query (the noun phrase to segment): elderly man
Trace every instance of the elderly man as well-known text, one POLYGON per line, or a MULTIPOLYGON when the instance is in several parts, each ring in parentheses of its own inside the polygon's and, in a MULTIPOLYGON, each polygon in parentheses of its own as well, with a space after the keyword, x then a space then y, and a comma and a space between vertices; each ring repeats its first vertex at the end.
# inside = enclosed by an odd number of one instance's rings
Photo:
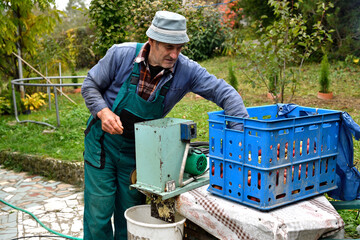
POLYGON ((224 109, 226 114, 241 117, 249 117, 239 93, 223 80, 209 74, 205 68, 180 53, 184 45, 189 39, 186 32, 186 20, 182 15, 165 11, 159 11, 155 15, 151 25, 146 33, 149 41, 144 44, 136 43, 125 43, 112 46, 105 55, 89 72, 83 84, 81 92, 92 115, 89 120, 85 132, 85 182, 84 239, 127 239, 126 221, 124 217, 124 211, 128 208, 145 202, 145 196, 136 190, 129 189, 131 175, 135 168, 135 154, 134 123, 163 117, 189 92, 193 92, 215 103, 224 109), (112 229, 111 218, 114 213, 115 234, 112 229))

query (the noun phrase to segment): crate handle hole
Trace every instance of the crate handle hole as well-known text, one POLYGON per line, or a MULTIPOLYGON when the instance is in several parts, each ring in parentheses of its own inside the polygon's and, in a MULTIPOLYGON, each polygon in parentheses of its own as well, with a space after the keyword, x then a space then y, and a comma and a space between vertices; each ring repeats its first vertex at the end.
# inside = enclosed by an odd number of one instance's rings
POLYGON ((297 190, 293 190, 292 193, 291 191, 292 195, 300 193, 300 189, 295 189, 297 190))
POLYGON ((213 184, 212 187, 213 188, 219 190, 223 190, 223 188, 221 186, 213 184))
POLYGON ((285 130, 280 130, 279 133, 279 135, 282 135, 289 134, 289 130, 287 129, 283 129, 285 130))
POLYGON ((286 195, 286 193, 283 193, 278 195, 277 194, 276 199, 280 199, 285 197, 286 195))
POLYGON ((308 186, 304 189, 307 191, 310 190, 314 188, 314 185, 310 185, 312 186, 308 186))
POLYGON ((299 132, 303 132, 304 131, 304 127, 297 127, 296 129, 295 127, 295 132, 298 133, 299 132))
POLYGON ((309 128, 309 130, 314 130, 318 129, 318 125, 310 125, 309 128))
POLYGON ((323 181, 325 182, 321 182, 320 185, 320 186, 324 186, 327 185, 327 181, 323 181))
POLYGON ((258 202, 259 204, 260 200, 260 199, 249 195, 248 194, 247 198, 252 201, 258 202))

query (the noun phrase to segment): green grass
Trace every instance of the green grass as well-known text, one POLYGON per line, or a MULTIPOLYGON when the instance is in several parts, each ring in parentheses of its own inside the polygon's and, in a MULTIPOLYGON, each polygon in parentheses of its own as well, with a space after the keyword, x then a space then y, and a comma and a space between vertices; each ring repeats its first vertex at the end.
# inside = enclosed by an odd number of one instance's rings
MULTIPOLYGON (((72 93, 72 88, 66 88, 66 92, 78 105, 73 104, 64 97, 59 97, 60 115, 60 126, 55 131, 47 133, 44 131, 52 129, 45 126, 31 123, 18 124, 13 116, 0 116, 0 150, 6 150, 51 157, 67 161, 82 161, 84 131, 89 114, 79 93, 72 93)), ((334 99, 327 101, 317 99, 316 95, 319 90, 318 81, 320 64, 307 64, 302 71, 302 79, 298 79, 297 91, 291 102, 303 106, 333 109, 348 112, 356 122, 360 124, 360 70, 358 66, 347 67, 337 63, 332 63, 330 69, 330 76, 331 80, 330 89, 334 94, 334 99)), ((255 73, 248 69, 247 62, 241 59, 226 57, 220 57, 200 63, 211 73, 220 78, 227 79, 229 61, 233 61, 235 74, 239 82, 239 90, 247 107, 272 104, 273 102, 266 98, 266 88, 260 85, 252 86, 243 72, 251 78, 257 77, 255 73)), ((179 102, 169 114, 168 117, 182 118, 192 120, 197 123, 198 137, 193 141, 208 141, 208 112, 219 110, 221 109, 213 103, 198 97, 194 94, 189 94, 179 102)), ((56 126, 56 115, 54 102, 50 111, 46 105, 40 110, 29 115, 19 115, 20 120, 32 120, 43 121, 56 126)), ((342 210, 340 214, 346 223, 346 232, 349 237, 360 237, 356 232, 356 227, 360 222, 356 219, 357 211, 342 210)), ((354 141, 354 161, 357 167, 360 168, 360 141, 354 141)), ((288 102, 289 90, 285 94, 285 102, 288 102)), ((78 75, 86 75, 87 70, 82 70, 78 75)), ((63 76, 71 75, 65 72, 63 76)))
MULTIPOLYGON (((42 133, 48 127, 31 123, 17 124, 13 116, 1 116, 0 123, 0 150, 17 151, 27 153, 43 155, 70 161, 81 161, 83 149, 83 131, 89 114, 79 93, 72 93, 72 88, 68 87, 64 91, 79 104, 74 105, 64 97, 59 97, 60 115, 61 126, 52 133, 42 133)), ((359 87, 360 69, 355 67, 349 68, 334 63, 330 70, 331 84, 330 89, 334 92, 335 98, 330 101, 318 100, 316 96, 318 89, 319 64, 310 64, 304 66, 303 79, 299 80, 296 94, 291 102, 304 106, 334 109, 348 112, 356 122, 360 123, 360 91, 359 87)), ((247 62, 241 59, 226 57, 219 57, 201 63, 211 73, 220 78, 227 79, 227 69, 229 61, 234 62, 235 75, 239 81, 239 90, 247 107, 271 104, 274 102, 266 98, 266 88, 260 85, 253 87, 243 73, 244 70, 249 77, 256 77, 256 74, 247 69, 247 62)), ((193 94, 188 94, 183 100, 178 103, 168 116, 193 120, 197 123, 198 135, 197 141, 207 141, 208 135, 207 112, 221 109, 213 103, 197 97, 193 94)), ((47 106, 29 115, 19 115, 20 121, 25 119, 43 121, 56 126, 56 115, 54 103, 52 103, 52 110, 48 110, 47 106)), ((360 142, 354 141, 355 162, 360 163, 360 142)), ((83 69, 78 75, 86 75, 87 70, 83 69)), ((289 93, 285 92, 286 100, 289 93)), ((69 75, 65 71, 64 76, 69 75)))
MULTIPOLYGON (((13 116, 0 116, 0 150, 5 150, 44 155, 70 161, 81 161, 83 149, 83 132, 85 128, 85 124, 89 114, 79 93, 73 94, 71 86, 63 89, 79 105, 74 105, 64 97, 59 97, 60 119, 61 126, 51 133, 42 133, 48 127, 31 123, 17 124, 13 116)), ((303 79, 299 80, 296 94, 291 102, 304 106, 334 109, 349 112, 356 122, 360 123, 360 92, 359 88, 360 68, 347 68, 337 64, 333 64, 330 77, 332 81, 330 88, 334 93, 335 97, 331 102, 317 99, 318 86, 319 64, 310 64, 304 66, 303 79)), ((271 104, 274 102, 266 98, 266 88, 260 85, 253 87, 243 73, 244 70, 249 77, 256 77, 256 74, 247 69, 247 62, 241 59, 226 57, 218 57, 201 63, 211 73, 220 78, 227 79, 229 61, 234 62, 235 75, 239 81, 239 90, 247 107, 271 104)), ((168 117, 185 118, 197 122, 198 136, 197 141, 207 141, 208 137, 208 112, 220 110, 214 103, 197 97, 193 94, 188 94, 183 100, 179 102, 169 114, 168 117)), ((54 103, 52 103, 52 111, 46 106, 40 110, 29 115, 19 115, 20 120, 27 119, 41 121, 56 125, 56 115, 54 103)), ((354 141, 355 163, 360 162, 360 142, 354 141)), ((86 75, 87 69, 79 71, 77 75, 86 75)), ((285 92, 286 100, 289 93, 285 92)), ((64 76, 69 74, 63 72, 64 76)))
POLYGON ((359 238, 360 236, 356 230, 356 227, 360 225, 360 219, 358 216, 358 210, 354 210, 353 209, 349 210, 338 210, 338 212, 344 221, 345 223, 345 237, 350 238, 359 238))
MULTIPOLYGON (((81 161, 83 149, 83 132, 85 128, 86 120, 89 114, 81 97, 80 94, 68 94, 72 99, 78 103, 78 106, 72 103, 64 97, 59 97, 59 104, 60 126, 55 130, 46 126, 32 123, 17 123, 13 116, 2 116, 0 120, 0 150, 13 151, 55 158, 70 161, 81 161)), ((54 102, 51 103, 52 111, 46 106, 39 110, 28 115, 20 115, 19 120, 29 120, 45 122, 55 126, 57 125, 55 106, 54 102)))

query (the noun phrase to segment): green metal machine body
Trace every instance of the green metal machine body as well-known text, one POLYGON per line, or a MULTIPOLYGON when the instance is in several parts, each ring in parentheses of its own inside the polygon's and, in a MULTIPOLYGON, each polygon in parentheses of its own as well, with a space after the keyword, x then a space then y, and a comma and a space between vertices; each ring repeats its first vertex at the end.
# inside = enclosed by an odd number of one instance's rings
MULTIPOLYGON (((136 183, 130 186, 151 194, 155 194, 159 196, 164 200, 171 198, 185 192, 209 183, 209 176, 199 178, 183 186, 180 186, 179 179, 185 151, 186 151, 186 145, 190 143, 190 139, 196 137, 196 126, 194 122, 189 120, 173 118, 164 118, 161 119, 143 122, 135 124, 136 167, 137 179, 136 183)), ((185 172, 183 175, 183 182, 193 177, 190 174, 185 172)))

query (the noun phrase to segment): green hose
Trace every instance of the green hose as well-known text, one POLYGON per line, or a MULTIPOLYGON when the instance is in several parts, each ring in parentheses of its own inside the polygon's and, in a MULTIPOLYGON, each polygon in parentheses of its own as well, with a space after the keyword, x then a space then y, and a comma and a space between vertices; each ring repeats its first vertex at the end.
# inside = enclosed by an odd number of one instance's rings
POLYGON ((61 237, 69 239, 79 240, 83 240, 82 238, 78 238, 70 236, 65 235, 52 230, 44 225, 35 215, 28 211, 15 206, 1 199, 0 198, 0 202, 4 203, 4 204, 9 206, 10 207, 15 209, 18 210, 22 211, 28 214, 34 218, 40 225, 48 231, 61 237))

